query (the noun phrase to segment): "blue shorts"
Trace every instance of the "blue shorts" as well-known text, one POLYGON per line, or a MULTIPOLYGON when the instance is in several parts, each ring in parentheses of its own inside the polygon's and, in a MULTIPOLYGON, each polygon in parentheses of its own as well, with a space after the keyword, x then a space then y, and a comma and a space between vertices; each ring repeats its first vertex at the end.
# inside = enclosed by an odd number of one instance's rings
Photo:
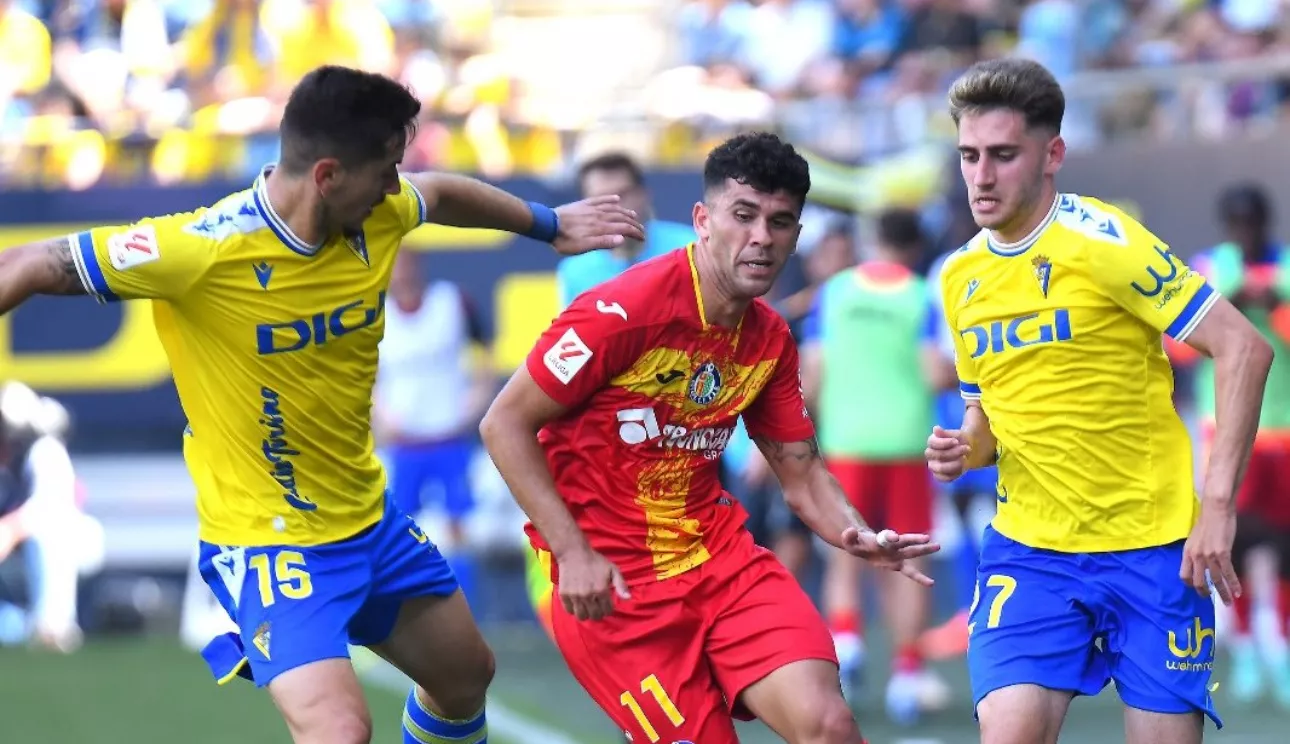
POLYGON ((1179 579, 1183 543, 1110 553, 1065 553, 1027 547, 987 527, 977 575, 976 595, 970 614, 969 672, 975 705, 993 690, 1016 684, 1030 684, 1094 696, 1112 679, 1124 704, 1147 711, 1174 714, 1201 711, 1222 728, 1209 693, 1215 650, 1213 600, 1198 593, 1179 579))
POLYGON ((387 453, 392 496, 398 508, 408 514, 417 515, 431 499, 427 499, 427 490, 441 498, 444 511, 452 520, 467 516, 474 505, 469 482, 469 470, 474 443, 464 437, 440 442, 390 446, 387 453))
POLYGON ((204 579, 240 631, 215 638, 202 653, 220 684, 241 675, 262 687, 283 672, 321 659, 348 658, 348 645, 376 645, 390 636, 403 601, 415 597, 452 595, 459 587, 442 554, 411 519, 387 501, 385 514, 378 523, 349 539, 318 546, 234 547, 200 542, 199 570, 204 579))

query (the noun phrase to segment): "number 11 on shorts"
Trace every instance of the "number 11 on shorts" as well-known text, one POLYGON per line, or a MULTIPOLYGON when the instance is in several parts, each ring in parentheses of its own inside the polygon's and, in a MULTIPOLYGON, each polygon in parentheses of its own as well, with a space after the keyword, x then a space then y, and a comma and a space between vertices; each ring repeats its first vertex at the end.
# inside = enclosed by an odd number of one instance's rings
MULTIPOLYGON (((1010 576, 999 574, 988 576, 986 583, 988 588, 996 588, 1000 590, 991 601, 987 621, 987 628, 995 628, 1000 624, 1004 604, 1011 598, 1017 587, 1017 580, 1010 576)), ((980 600, 981 591, 979 582, 974 589, 974 597, 969 612, 969 617, 973 616, 980 600)), ((969 624, 969 634, 974 630, 975 622, 969 624)))
MULTIPOLYGON (((642 681, 640 687, 641 694, 651 694, 657 704, 674 727, 678 727, 684 723, 685 719, 662 686, 656 675, 651 674, 642 681)), ((650 722, 638 701, 630 690, 623 692, 620 697, 620 703, 631 711, 651 743, 658 742, 660 738, 657 731, 650 722)))

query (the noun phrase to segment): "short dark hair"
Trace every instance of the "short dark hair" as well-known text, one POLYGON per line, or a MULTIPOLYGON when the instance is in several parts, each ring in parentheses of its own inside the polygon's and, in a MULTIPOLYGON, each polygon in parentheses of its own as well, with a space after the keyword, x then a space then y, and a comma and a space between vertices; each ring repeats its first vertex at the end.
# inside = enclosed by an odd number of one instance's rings
POLYGON ((760 192, 770 194, 782 191, 794 196, 802 206, 811 187, 809 165, 791 144, 770 133, 752 132, 732 137, 711 151, 707 157, 703 173, 705 193, 725 186, 728 179, 747 185, 760 192))
POLYGON ((580 186, 589 173, 600 171, 616 172, 621 171, 629 174, 634 185, 639 186, 643 185, 645 179, 643 170, 636 160, 626 153, 618 152, 608 152, 589 159, 580 166, 577 173, 577 181, 580 186))
POLYGON ((1028 128, 1044 128, 1060 134, 1065 106, 1064 93, 1053 75, 1042 65, 1034 61, 1018 58, 1005 58, 980 62, 972 66, 953 83, 948 96, 949 112, 956 126, 963 115, 998 109, 1005 109, 1022 113, 1028 128))
POLYGON ((289 173, 301 174, 320 158, 335 158, 349 166, 380 159, 386 155, 393 139, 400 137, 405 145, 413 135, 421 104, 406 87, 384 76, 338 66, 322 66, 308 73, 294 88, 287 103, 280 126, 281 148, 281 166, 289 173))
POLYGON ((1256 183, 1241 183, 1228 186, 1219 197, 1218 205, 1219 219, 1224 223, 1243 219, 1247 219, 1266 225, 1271 218, 1271 204, 1263 187, 1256 183))
POLYGON ((880 213, 876 221, 876 238, 882 245, 903 252, 923 249, 924 237, 920 215, 915 210, 904 208, 890 208, 880 213))

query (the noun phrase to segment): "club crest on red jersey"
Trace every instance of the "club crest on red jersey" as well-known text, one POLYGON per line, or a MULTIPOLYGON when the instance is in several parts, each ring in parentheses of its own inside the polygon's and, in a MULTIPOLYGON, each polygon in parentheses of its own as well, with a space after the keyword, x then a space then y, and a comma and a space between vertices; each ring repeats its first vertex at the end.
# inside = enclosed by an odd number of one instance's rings
POLYGON ((690 400, 699 405, 707 405, 713 402, 719 394, 722 386, 722 379, 720 371, 714 363, 709 361, 702 364, 691 378, 688 391, 688 396, 690 400))

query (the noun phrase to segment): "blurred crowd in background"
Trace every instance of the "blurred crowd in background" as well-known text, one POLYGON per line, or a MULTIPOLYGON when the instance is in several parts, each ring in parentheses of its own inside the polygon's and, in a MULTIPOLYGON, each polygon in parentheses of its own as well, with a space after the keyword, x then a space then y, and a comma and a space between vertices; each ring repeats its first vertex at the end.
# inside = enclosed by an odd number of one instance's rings
POLYGON ((625 141, 648 165, 683 166, 699 163, 708 146, 739 128, 770 125, 830 157, 857 163, 884 159, 950 133, 941 101, 949 79, 975 60, 1006 54, 1033 56, 1054 71, 1072 97, 1066 133, 1073 146, 1086 148, 1110 136, 1189 134, 1219 136, 1284 117, 1290 92, 1290 42, 1282 0, 596 0, 592 2, 496 0, 0 0, 0 179, 7 185, 84 189, 99 183, 248 180, 277 153, 274 130, 290 84, 318 63, 340 63, 390 74, 408 84, 426 104, 419 134, 408 151, 407 166, 466 169, 492 176, 568 173, 587 150, 625 141), (1175 76, 1179 65, 1216 62, 1236 64, 1221 80, 1202 75, 1181 86, 1175 76), (1129 69, 1142 73, 1133 81, 1106 85, 1106 72, 1129 69))

